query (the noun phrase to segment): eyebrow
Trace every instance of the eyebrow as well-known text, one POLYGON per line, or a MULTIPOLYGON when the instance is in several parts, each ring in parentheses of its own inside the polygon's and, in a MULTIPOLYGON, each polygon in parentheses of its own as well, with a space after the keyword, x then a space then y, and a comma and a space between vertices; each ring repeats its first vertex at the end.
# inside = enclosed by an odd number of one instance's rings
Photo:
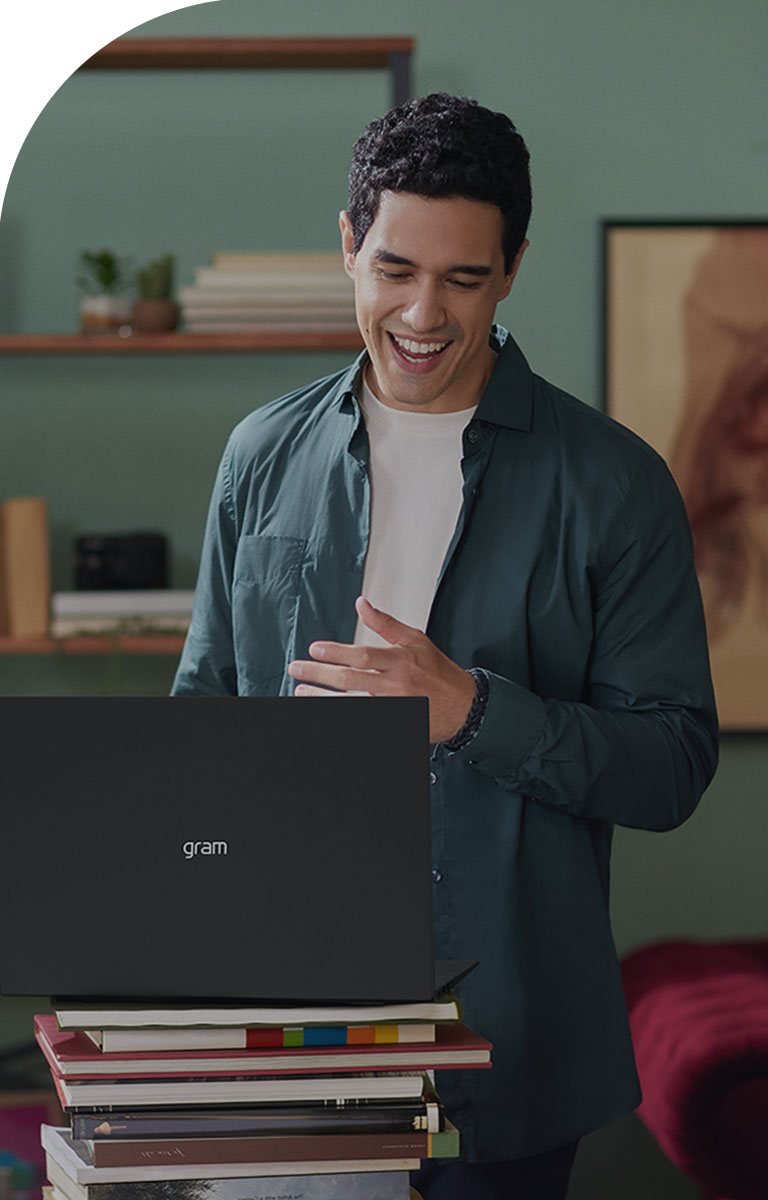
MULTIPOLYGON (((492 273, 492 268, 487 266, 472 264, 459 264, 449 268, 446 274, 460 273, 478 277, 489 277, 492 273)), ((406 258, 384 249, 375 250, 373 257, 379 262, 390 264, 416 267, 416 263, 406 258)))

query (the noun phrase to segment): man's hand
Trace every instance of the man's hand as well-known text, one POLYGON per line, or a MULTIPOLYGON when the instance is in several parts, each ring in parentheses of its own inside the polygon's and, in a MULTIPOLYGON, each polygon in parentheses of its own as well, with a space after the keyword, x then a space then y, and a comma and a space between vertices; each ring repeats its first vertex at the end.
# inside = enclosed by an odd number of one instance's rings
POLYGON ((376 696, 426 696, 429 700, 430 742, 446 741, 463 727, 475 695, 475 682, 472 676, 443 654, 425 634, 376 609, 362 596, 356 602, 357 612, 363 624, 389 643, 385 648, 318 641, 309 645, 310 660, 296 660, 289 665, 287 673, 300 682, 295 689, 296 696, 332 696, 352 692, 361 692, 376 696))

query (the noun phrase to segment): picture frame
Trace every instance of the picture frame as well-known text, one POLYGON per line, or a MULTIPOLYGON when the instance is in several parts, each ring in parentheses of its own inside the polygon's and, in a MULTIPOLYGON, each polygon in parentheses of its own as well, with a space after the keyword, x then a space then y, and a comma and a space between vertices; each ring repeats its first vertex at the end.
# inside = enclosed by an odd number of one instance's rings
POLYGON ((681 491, 692 527, 697 569, 706 616, 711 663, 721 728, 730 732, 768 731, 768 220, 671 219, 641 220, 603 220, 603 386, 605 411, 638 434, 664 457, 681 491))

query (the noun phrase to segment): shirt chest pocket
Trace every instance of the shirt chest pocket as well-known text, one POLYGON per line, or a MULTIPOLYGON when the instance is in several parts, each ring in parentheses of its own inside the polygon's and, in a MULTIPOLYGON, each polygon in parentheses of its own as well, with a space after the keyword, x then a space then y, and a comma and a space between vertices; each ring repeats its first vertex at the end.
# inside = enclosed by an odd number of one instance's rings
POLYGON ((283 536, 251 535, 239 539, 235 560, 232 589, 233 634, 239 694, 278 694, 284 679, 286 665, 294 656, 296 619, 302 568, 307 545, 305 539, 283 536))

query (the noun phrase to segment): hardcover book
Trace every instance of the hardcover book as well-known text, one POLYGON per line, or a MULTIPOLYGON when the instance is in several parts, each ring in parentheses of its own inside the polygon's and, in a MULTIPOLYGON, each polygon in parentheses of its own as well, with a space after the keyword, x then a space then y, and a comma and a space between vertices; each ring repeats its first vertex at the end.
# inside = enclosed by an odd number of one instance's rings
MULTIPOLYGON (((285 1163, 265 1163, 167 1164, 147 1166, 101 1167, 94 1166, 88 1144, 74 1141, 67 1130, 44 1125, 41 1129, 41 1140, 46 1153, 47 1173, 51 1183, 66 1190, 68 1185, 128 1184, 130 1189, 122 1193, 132 1199, 141 1185, 169 1181, 228 1180, 232 1182, 238 1181, 241 1188, 255 1178, 285 1175, 285 1163)), ((401 1157, 387 1159, 331 1160, 292 1162, 289 1175, 339 1175, 360 1173, 416 1170, 420 1165, 419 1157, 401 1157)), ((233 1200, 238 1197, 249 1200, 252 1194, 247 1190, 238 1192, 235 1187, 231 1194, 233 1200)), ((366 1195, 377 1198, 379 1193, 372 1189, 366 1195)), ((213 1189, 212 1196, 228 1195, 213 1189)))
POLYGON ((83 1032, 59 1032, 53 1015, 37 1015, 35 1019, 35 1036, 53 1072, 70 1079, 166 1076, 170 1077, 262 1075, 290 1073, 408 1070, 490 1066, 491 1044, 460 1023, 444 1024, 437 1029, 435 1041, 419 1044, 382 1043, 372 1046, 299 1046, 286 1049, 256 1047, 242 1051, 235 1050, 164 1052, 149 1051, 117 1054, 107 1054, 99 1051, 83 1032))
POLYGON ((63 1030, 104 1029, 139 1029, 154 1028, 296 1026, 403 1023, 408 1022, 438 1022, 458 1020, 461 1016, 459 1001, 449 992, 437 1000, 416 1003, 373 1005, 361 1004, 349 1005, 247 1006, 222 1003, 204 1006, 194 1005, 131 1004, 77 1003, 57 1006, 55 1013, 58 1026, 63 1030))
POLYGON ((50 1159, 49 1177, 54 1185, 50 1190, 52 1200, 375 1200, 408 1200, 410 1194, 409 1179, 407 1170, 306 1175, 297 1174, 249 1178, 221 1179, 167 1180, 160 1185, 156 1182, 101 1183, 81 1184, 71 1179, 55 1160, 50 1159))
POLYGON ((273 1103, 355 1099, 360 1097, 391 1098, 414 1098, 422 1095, 423 1075, 415 1072, 392 1072, 381 1074, 372 1073, 323 1075, 261 1076, 222 1078, 189 1077, 184 1079, 165 1078, 69 1081, 54 1073, 52 1078, 61 1106, 66 1109, 104 1109, 142 1106, 273 1103))
POLYGON ((415 1157, 420 1159, 457 1157, 459 1152, 459 1134, 452 1124, 446 1122, 446 1130, 434 1134, 414 1131, 397 1133, 334 1132, 304 1134, 288 1133, 274 1135, 198 1138, 97 1140, 89 1146, 92 1164, 97 1167, 212 1165, 217 1164, 242 1164, 272 1162, 286 1163, 415 1157))
POLYGON ((328 1132, 403 1132, 415 1131, 440 1132, 443 1126, 443 1108, 436 1095, 426 1086, 422 1096, 416 1099, 322 1101, 311 1104, 262 1104, 246 1108, 222 1106, 217 1109, 208 1109, 195 1106, 184 1109, 154 1108, 127 1109, 108 1113, 77 1111, 70 1114, 71 1135, 78 1140, 140 1138, 211 1137, 293 1133, 308 1134, 328 1132))
POLYGON ((366 1045, 435 1042, 435 1023, 371 1024, 238 1027, 222 1028, 213 1027, 82 1030, 99 1049, 107 1053, 154 1051, 249 1049, 260 1047, 279 1048, 328 1045, 366 1045))

